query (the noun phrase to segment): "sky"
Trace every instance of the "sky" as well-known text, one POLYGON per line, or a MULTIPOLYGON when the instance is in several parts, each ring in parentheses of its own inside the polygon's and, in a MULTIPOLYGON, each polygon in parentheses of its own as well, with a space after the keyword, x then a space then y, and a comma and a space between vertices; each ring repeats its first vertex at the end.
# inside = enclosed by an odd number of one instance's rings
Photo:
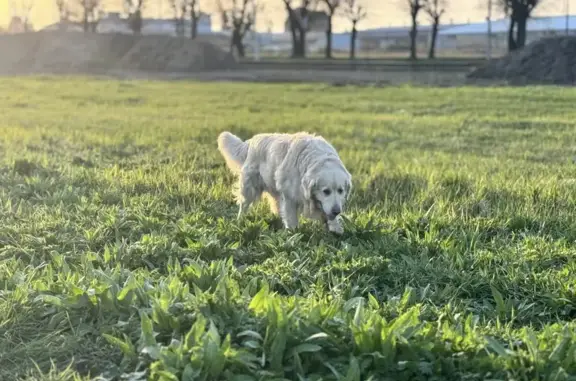
MULTIPOLYGON (((363 29, 387 26, 400 26, 409 24, 408 14, 403 6, 408 0, 358 0, 368 10, 368 17, 359 24, 359 29, 363 29)), ((54 0, 0 0, 0 26, 6 26, 10 18, 10 10, 9 3, 20 4, 31 1, 35 2, 31 14, 31 20, 36 30, 57 21, 58 16, 54 0)), ((441 21, 445 24, 483 21, 486 17, 488 0, 446 0, 448 4, 447 12, 441 21)), ((282 0, 258 0, 265 6, 264 11, 259 14, 257 22, 257 29, 261 31, 271 29, 276 32, 281 31, 285 17, 282 0)), ((544 0, 537 10, 536 15, 555 15, 564 14, 567 1, 572 14, 576 14, 576 0, 544 0)), ((168 0, 148 0, 144 16, 153 17, 161 16, 171 17, 168 0)), ((103 0, 107 11, 118 10, 122 0, 103 0)), ((335 31, 345 31, 350 27, 346 19, 337 19, 335 23, 335 31)), ((420 23, 427 25, 428 21, 423 13, 420 18, 420 23)), ((207 5, 209 1, 213 4, 215 0, 199 0, 207 5)), ((494 19, 503 16, 495 10, 494 19)), ((213 18, 213 22, 217 24, 217 18, 213 18)))

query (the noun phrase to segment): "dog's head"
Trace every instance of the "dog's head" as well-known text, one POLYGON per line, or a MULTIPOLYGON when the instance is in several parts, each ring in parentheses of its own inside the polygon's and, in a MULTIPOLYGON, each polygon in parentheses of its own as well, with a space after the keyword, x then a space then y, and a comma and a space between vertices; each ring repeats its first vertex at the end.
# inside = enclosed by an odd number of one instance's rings
POLYGON ((351 176, 345 168, 341 165, 325 165, 319 167, 305 175, 302 182, 304 197, 314 203, 316 209, 322 212, 328 220, 334 220, 344 209, 345 203, 349 197, 352 189, 351 176))

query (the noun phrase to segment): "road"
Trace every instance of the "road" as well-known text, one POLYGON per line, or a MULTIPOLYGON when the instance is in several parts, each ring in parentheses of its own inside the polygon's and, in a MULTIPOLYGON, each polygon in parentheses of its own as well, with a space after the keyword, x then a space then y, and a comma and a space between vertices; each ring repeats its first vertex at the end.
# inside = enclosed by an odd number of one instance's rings
POLYGON ((442 59, 433 60, 422 60, 414 61, 399 59, 360 59, 354 60, 336 59, 332 60, 316 59, 268 59, 257 61, 246 59, 239 61, 239 69, 250 70, 287 70, 291 71, 295 70, 300 71, 349 71, 392 72, 466 72, 479 65, 483 64, 486 61, 482 59, 442 59))

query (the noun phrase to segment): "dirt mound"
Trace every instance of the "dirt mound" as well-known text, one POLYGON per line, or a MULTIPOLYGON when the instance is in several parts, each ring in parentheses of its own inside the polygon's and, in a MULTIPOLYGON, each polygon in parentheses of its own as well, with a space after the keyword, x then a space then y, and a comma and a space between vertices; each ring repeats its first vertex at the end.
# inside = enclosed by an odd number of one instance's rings
POLYGON ((511 84, 526 84, 531 83, 569 85, 575 84, 576 78, 576 37, 567 37, 550 37, 541 39, 531 43, 524 48, 501 58, 489 62, 485 65, 470 72, 467 77, 471 79, 477 79, 505 81, 511 84))
POLYGON ((177 72, 194 70, 198 68, 207 69, 215 69, 222 68, 221 64, 226 61, 227 54, 214 45, 204 42, 200 42, 196 41, 192 43, 189 39, 174 38, 166 36, 148 36, 143 38, 126 53, 119 62, 118 68, 123 69, 136 69, 148 71, 158 71, 177 72))
POLYGON ((116 70, 138 70, 164 72, 188 72, 234 68, 235 62, 232 55, 209 43, 196 41, 184 38, 175 38, 167 36, 136 36, 121 34, 89 34, 74 32, 42 32, 0 36, 0 73, 9 74, 40 73, 95 73, 100 74, 116 70))

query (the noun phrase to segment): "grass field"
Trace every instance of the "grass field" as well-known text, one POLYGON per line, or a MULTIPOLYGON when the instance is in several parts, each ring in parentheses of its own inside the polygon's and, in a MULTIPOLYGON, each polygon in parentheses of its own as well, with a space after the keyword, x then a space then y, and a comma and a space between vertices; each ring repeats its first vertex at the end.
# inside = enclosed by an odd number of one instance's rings
POLYGON ((572 163, 576 114, 576 90, 556 88, 366 88, 294 85, 164 82, 134 82, 48 78, 2 79, 0 94, 0 380, 61 381, 102 379, 123 380, 473 380, 575 380, 576 371, 576 242, 576 166, 572 163), (235 221, 237 210, 231 192, 232 180, 216 150, 216 134, 226 129, 245 137, 257 132, 306 130, 323 134, 337 147, 354 178, 355 189, 347 214, 347 231, 342 238, 330 235, 314 222, 304 222, 297 232, 286 232, 262 204, 244 220, 235 221))

